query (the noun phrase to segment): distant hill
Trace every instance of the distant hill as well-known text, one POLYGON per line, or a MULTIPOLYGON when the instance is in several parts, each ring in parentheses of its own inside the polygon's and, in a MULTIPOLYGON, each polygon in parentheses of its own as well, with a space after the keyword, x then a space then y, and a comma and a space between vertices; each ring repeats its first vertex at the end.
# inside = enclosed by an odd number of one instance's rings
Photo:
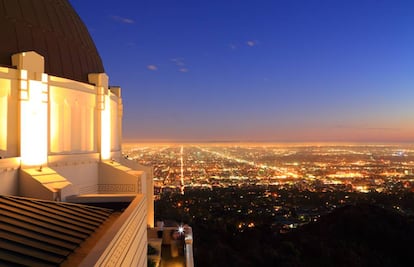
MULTIPOLYGON (((225 232, 215 231, 214 226, 203 226, 198 231, 209 231, 208 239, 198 240, 196 262, 198 266, 412 266, 412 260, 414 237, 414 223, 412 218, 405 217, 394 211, 371 205, 342 206, 331 213, 321 217, 319 221, 305 225, 288 234, 278 235, 269 231, 270 228, 263 227, 236 234, 229 228, 225 232)), ((197 236, 204 236, 204 232, 199 232, 197 236)))
POLYGON ((279 241, 275 248, 279 255, 279 263, 283 266, 405 266, 412 261, 412 254, 414 238, 414 227, 413 220, 395 212, 371 205, 358 205, 342 207, 323 217, 317 222, 306 225, 290 233, 280 237, 279 241))

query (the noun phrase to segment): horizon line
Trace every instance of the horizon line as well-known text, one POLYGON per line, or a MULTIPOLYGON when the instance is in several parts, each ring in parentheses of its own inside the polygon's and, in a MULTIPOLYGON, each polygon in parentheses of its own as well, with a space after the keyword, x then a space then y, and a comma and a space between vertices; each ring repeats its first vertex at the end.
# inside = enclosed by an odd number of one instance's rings
POLYGON ((200 144, 251 144, 282 144, 299 145, 303 144, 322 145, 345 145, 343 144, 352 145, 352 144, 359 145, 385 145, 408 144, 414 144, 414 140, 404 141, 283 141, 261 140, 152 140, 126 139, 121 143, 124 144, 142 143, 151 144, 200 144))

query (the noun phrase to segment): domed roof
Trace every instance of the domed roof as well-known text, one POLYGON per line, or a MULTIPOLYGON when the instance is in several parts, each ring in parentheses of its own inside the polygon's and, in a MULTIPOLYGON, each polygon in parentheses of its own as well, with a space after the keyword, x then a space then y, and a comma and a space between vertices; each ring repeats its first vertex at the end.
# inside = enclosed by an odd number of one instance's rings
POLYGON ((16 53, 28 51, 34 51, 41 55, 45 58, 45 72, 51 75, 62 77, 83 82, 88 82, 88 73, 104 73, 104 68, 102 62, 92 39, 86 27, 76 12, 67 0, 0 0, 0 65, 11 66, 11 56, 16 53))

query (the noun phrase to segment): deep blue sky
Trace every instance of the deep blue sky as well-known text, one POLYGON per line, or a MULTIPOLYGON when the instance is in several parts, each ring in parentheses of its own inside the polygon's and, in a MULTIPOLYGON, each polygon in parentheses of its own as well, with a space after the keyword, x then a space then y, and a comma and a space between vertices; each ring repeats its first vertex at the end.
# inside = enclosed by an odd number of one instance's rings
POLYGON ((295 141, 414 141, 414 1, 406 0, 272 0, 265 1, 189 0, 185 1, 159 0, 106 0, 98 1, 70 0, 89 29, 103 60, 111 85, 119 85, 123 88, 124 113, 124 140, 180 140, 295 141))

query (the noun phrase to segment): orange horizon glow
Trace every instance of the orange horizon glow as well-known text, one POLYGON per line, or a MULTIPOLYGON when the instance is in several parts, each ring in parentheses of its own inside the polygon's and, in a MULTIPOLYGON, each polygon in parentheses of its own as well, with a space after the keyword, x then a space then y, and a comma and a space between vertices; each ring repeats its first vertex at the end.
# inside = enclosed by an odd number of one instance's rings
POLYGON ((275 127, 260 129, 241 129, 237 131, 230 129, 221 129, 227 134, 219 133, 205 133, 200 129, 194 129, 191 131, 169 134, 162 130, 157 134, 146 135, 140 134, 135 137, 129 134, 123 138, 124 142, 163 143, 175 143, 186 142, 184 143, 199 142, 226 142, 261 143, 265 142, 274 143, 401 143, 414 142, 414 127, 409 123, 403 120, 400 126, 396 124, 391 127, 331 127, 327 126, 323 127, 310 127, 298 125, 291 128, 285 126, 279 128, 275 127))

